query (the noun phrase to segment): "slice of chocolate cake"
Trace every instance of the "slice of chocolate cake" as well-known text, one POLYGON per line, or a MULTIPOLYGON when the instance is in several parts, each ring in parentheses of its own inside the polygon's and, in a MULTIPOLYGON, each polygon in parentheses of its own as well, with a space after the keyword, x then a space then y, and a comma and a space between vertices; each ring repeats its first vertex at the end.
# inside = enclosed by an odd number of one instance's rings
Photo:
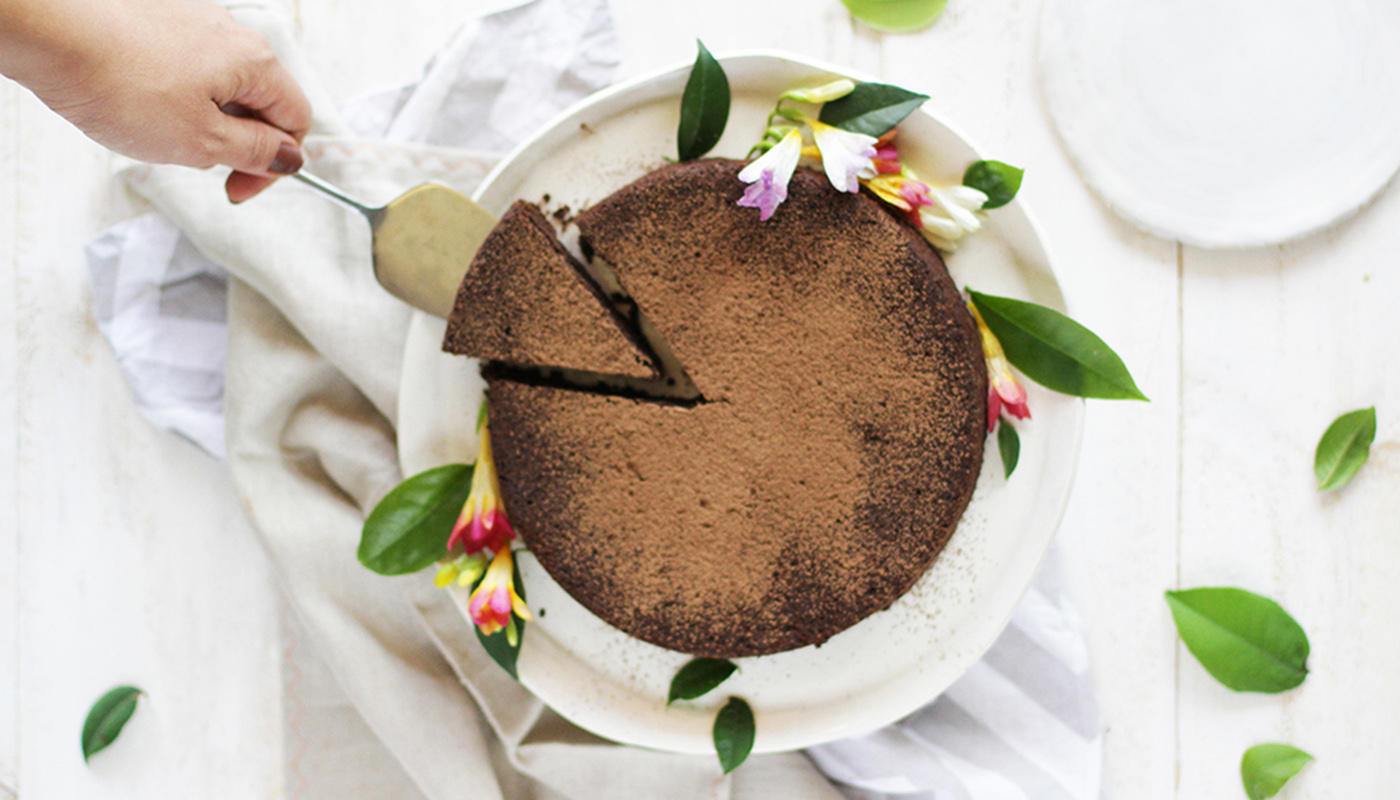
POLYGON ((644 349, 640 349, 631 324, 621 319, 588 276, 585 268, 560 244, 551 225, 535 205, 520 200, 510 208, 479 249, 458 290, 444 342, 444 350, 521 367, 565 368, 651 379, 657 374, 644 349))
POLYGON ((578 217, 584 248, 607 262, 704 395, 702 402, 684 407, 522 382, 489 370, 490 427, 504 500, 525 542, 552 577, 585 607, 627 633, 664 647, 712 657, 753 656, 819 643, 893 602, 921 576, 951 536, 977 482, 985 434, 987 379, 976 329, 936 251, 869 195, 836 192, 819 173, 800 169, 790 183, 788 200, 768 222, 736 203, 745 188, 736 176, 742 162, 707 160, 666 166, 622 189, 578 217))

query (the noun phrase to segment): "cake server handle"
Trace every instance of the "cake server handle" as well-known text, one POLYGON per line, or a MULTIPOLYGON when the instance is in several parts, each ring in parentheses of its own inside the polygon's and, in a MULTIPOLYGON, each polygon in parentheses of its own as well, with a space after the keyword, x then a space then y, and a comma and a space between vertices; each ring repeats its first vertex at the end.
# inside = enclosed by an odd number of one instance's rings
POLYGON ((303 170, 292 175, 292 177, 306 185, 360 212, 373 223, 374 217, 384 209, 371 207, 351 197, 343 191, 322 179, 303 170))

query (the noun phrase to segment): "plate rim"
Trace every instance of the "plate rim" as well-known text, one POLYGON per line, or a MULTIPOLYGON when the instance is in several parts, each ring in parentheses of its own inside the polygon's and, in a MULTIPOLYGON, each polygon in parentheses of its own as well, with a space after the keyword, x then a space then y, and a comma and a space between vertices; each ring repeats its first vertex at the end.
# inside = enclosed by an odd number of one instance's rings
MULTIPOLYGON (((1057 461, 1071 475, 1044 523, 1048 529, 1027 578, 1016 593, 1016 597, 987 629, 991 633, 957 670, 959 677, 979 661, 1007 626, 1047 556, 1070 500, 1083 440, 1084 400, 1075 397, 1069 405, 1070 447, 1057 461)), ((533 134, 507 153, 483 179, 471 197, 476 201, 523 155, 562 124, 586 109, 639 89, 690 68, 689 60, 648 70, 594 93, 554 116, 533 134)), ((526 660, 522 659, 519 682, 563 717, 592 732, 620 742, 667 751, 698 754, 712 753, 712 742, 671 733, 650 739, 637 725, 616 724, 616 720, 585 718, 558 707, 554 698, 546 702, 530 678, 526 660)), ((937 691, 898 711, 866 715, 827 734, 808 735, 760 731, 753 753, 789 751, 875 730, 893 722, 933 700, 955 677, 937 691)), ((723 63, 739 60, 769 60, 859 80, 875 80, 857 70, 847 69, 801 55, 770 49, 746 49, 718 52, 714 56, 723 63)), ((1060 280, 1055 258, 1042 229, 1031 212, 1019 199, 1015 203, 1044 257, 1044 263, 1037 266, 1047 273, 1064 309, 1071 305, 1060 280)), ((919 110, 971 149, 977 156, 985 158, 983 152, 963 130, 932 111, 919 110)), ((409 325, 410 332, 420 328, 429 318, 422 311, 415 311, 409 325)), ((401 379, 397 419, 404 420, 405 387, 401 379)), ((416 345, 412 334, 405 343, 405 364, 416 345)), ((402 444, 399 453, 401 468, 406 460, 402 444)))

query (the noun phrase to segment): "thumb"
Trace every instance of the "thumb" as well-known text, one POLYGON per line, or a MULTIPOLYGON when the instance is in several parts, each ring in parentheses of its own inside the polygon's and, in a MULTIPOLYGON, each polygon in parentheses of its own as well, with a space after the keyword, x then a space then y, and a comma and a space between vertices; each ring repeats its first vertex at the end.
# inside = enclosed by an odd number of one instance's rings
POLYGON ((304 156, 296 140, 289 134, 259 119, 218 113, 220 152, 213 153, 214 160, 239 172, 267 176, 290 175, 300 170, 304 162, 304 156))

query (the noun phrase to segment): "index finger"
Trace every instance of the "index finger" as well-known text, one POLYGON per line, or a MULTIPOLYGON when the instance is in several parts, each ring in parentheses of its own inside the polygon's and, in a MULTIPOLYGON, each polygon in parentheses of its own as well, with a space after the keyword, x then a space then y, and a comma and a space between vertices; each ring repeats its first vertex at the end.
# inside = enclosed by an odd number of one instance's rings
POLYGON ((273 58, 264 62, 253 74, 247 75, 238 87, 234 96, 226 100, 225 104, 234 105, 251 112, 258 118, 290 134, 299 142, 303 140, 312 125, 312 109, 309 101, 299 85, 280 61, 273 58))

